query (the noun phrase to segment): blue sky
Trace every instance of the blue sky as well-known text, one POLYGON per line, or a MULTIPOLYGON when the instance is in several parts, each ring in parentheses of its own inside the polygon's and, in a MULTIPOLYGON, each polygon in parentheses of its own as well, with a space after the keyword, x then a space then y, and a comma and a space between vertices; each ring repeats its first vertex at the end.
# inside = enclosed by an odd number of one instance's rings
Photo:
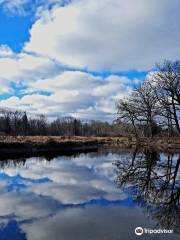
POLYGON ((0 27, 1 31, 0 40, 0 44, 4 45, 8 45, 14 52, 20 52, 23 48, 24 43, 28 41, 30 36, 29 31, 33 24, 38 18, 37 11, 37 9, 41 7, 41 6, 46 8, 44 9, 51 9, 55 3, 59 2, 62 7, 67 1, 50 1, 48 4, 48 1, 40 0, 18 0, 20 1, 14 0, 14 4, 10 1, 2 0, 2 4, 0 0, 1 5, 0 10, 0 27))
POLYGON ((29 29, 31 28, 33 21, 32 16, 17 16, 7 15, 7 13, 2 9, 0 9, 0 30, 1 28, 0 43, 2 45, 7 45, 15 52, 19 52, 22 50, 24 42, 28 41, 29 37, 29 29))
POLYGON ((91 0, 74 0, 70 1, 58 0, 32 0, 0 0, 0 86, 0 107, 6 107, 25 110, 33 114, 45 113, 49 117, 68 115, 85 119, 97 119, 110 120, 114 119, 116 111, 115 104, 119 99, 127 96, 132 90, 139 83, 153 70, 155 63, 168 59, 172 60, 179 59, 180 51, 179 47, 180 33, 180 19, 178 11, 180 5, 179 1, 162 0, 158 1, 138 0, 134 1, 112 0, 99 1, 91 0))

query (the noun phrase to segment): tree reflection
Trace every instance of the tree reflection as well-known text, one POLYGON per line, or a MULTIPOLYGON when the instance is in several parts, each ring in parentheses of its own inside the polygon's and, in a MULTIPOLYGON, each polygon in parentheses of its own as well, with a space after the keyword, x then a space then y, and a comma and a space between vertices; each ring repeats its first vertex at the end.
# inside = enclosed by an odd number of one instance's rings
POLYGON ((159 225, 165 228, 169 229, 173 229, 177 232, 180 232, 179 228, 180 224, 180 167, 180 155, 169 154, 167 155, 160 154, 154 151, 146 150, 142 153, 138 153, 136 149, 132 155, 132 157, 127 159, 122 159, 116 162, 115 161, 117 176, 117 184, 125 189, 125 191, 132 195, 139 205, 143 206, 150 214, 152 218, 158 221, 159 225))

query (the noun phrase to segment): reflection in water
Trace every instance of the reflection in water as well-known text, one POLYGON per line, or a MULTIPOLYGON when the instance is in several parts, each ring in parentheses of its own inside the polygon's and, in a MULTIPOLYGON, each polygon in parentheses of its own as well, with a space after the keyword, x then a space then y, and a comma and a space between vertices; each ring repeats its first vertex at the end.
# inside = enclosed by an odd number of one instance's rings
POLYGON ((118 173, 117 182, 121 188, 122 186, 125 191, 130 193, 133 198, 137 201, 139 205, 144 206, 154 219, 158 220, 158 223, 163 227, 167 229, 173 229, 180 232, 180 164, 180 156, 172 154, 165 155, 161 155, 153 151, 148 151, 148 150, 143 153, 139 154, 135 151, 131 159, 121 160, 114 163, 117 167, 117 175, 118 173))
MULTIPOLYGON (((179 207, 178 173, 179 161, 176 156, 166 156, 151 152, 146 152, 145 154, 135 153, 131 159, 132 153, 125 151, 111 152, 111 151, 83 154, 78 154, 71 156, 63 156, 55 157, 51 160, 44 157, 34 157, 26 159, 0 161, 0 240, 52 240, 56 239, 67 240, 124 240, 139 239, 134 233, 134 228, 138 226, 151 228, 155 228, 158 220, 161 225, 166 226, 177 227, 179 223, 178 215, 179 207), (147 217, 143 210, 146 206, 152 213, 154 220, 147 217), (115 169, 118 174, 118 183, 123 187, 118 189, 114 183, 116 178, 115 169), (116 165, 111 165, 113 161, 116 165), (167 163, 169 167, 167 171, 167 163)), ((159 236, 146 236, 146 239, 164 239, 163 235, 159 236)), ((178 235, 168 235, 166 239, 178 239, 178 235)))

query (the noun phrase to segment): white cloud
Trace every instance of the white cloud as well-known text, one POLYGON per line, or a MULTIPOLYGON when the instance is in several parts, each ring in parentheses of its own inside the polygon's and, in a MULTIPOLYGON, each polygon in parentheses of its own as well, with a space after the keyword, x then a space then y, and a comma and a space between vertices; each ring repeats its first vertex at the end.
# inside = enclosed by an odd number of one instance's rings
POLYGON ((180 18, 179 12, 180 4, 179 0, 169 1, 171 0, 135 0, 129 0, 125 1, 121 0, 106 0, 102 1, 90 0, 76 0, 64 7, 56 7, 49 11, 44 11, 40 19, 35 22, 30 32, 31 36, 30 41, 26 43, 25 48, 28 51, 33 51, 55 59, 64 64, 75 67, 99 70, 118 70, 141 69, 151 69, 155 62, 162 61, 164 58, 173 59, 179 58, 180 54, 179 42, 180 38, 179 26, 180 18), (47 39, 44 41, 41 39, 47 39))
MULTIPOLYGON (((0 106, 27 110, 32 113, 44 113, 50 116, 63 115, 70 115, 76 117, 87 119, 100 119, 107 120, 114 119, 116 114, 115 103, 117 99, 129 94, 132 88, 132 85, 139 81, 138 79, 130 79, 126 77, 117 75, 114 70, 147 69, 152 67, 155 62, 165 58, 170 58, 174 59, 180 56, 179 42, 180 36, 178 29, 179 21, 179 15, 178 11, 179 1, 175 0, 172 5, 168 0, 159 1, 139 0, 134 1, 130 0, 125 1, 119 0, 106 0, 102 1, 88 0, 84 1, 80 0, 66 1, 64 7, 62 7, 64 1, 42 1, 38 3, 38 7, 37 13, 39 16, 30 31, 31 38, 25 45, 21 53, 15 54, 11 49, 6 46, 0 46, 0 94, 9 93, 14 96, 9 97, 8 99, 0 100, 0 106), (107 70, 113 73, 105 78, 100 70, 107 70), (96 75, 83 69, 97 70, 96 75), (51 10, 48 9, 46 4, 55 4, 51 10), (19 90, 15 90, 11 85, 15 85, 19 90), (45 91, 49 94, 47 96, 43 95, 45 91)), ((27 0, 9 1, 4 1, 0 0, 0 4, 7 3, 22 6, 27 0)))
POLYGON ((11 50, 12 49, 5 45, 0 45, 0 55, 1 59, 3 57, 10 57, 14 55, 13 51, 11 50))
POLYGON ((61 115, 59 116, 67 115, 71 115, 75 117, 87 119, 99 119, 104 118, 104 120, 110 120, 114 116, 110 114, 115 114, 115 101, 119 98, 130 92, 131 90, 130 84, 131 80, 125 77, 123 77, 112 75, 106 78, 79 71, 64 71, 64 72, 54 77, 45 79, 26 81, 26 95, 20 98, 15 96, 0 101, 0 106, 18 109, 22 109, 32 113, 44 113, 50 116, 61 115), (40 92, 45 91, 51 94, 47 96, 35 92, 40 92))
POLYGON ((60 116, 69 115, 80 118, 87 119, 100 119, 104 116, 106 120, 110 120, 114 117, 110 115, 116 112, 115 107, 115 100, 119 97, 123 96, 131 91, 131 87, 130 86, 133 80, 131 80, 126 77, 121 77, 117 75, 111 75, 107 77, 102 77, 102 76, 76 70, 72 71, 63 69, 64 67, 56 62, 48 58, 24 52, 18 54, 14 53, 11 49, 6 46, 1 46, 0 51, 0 83, 1 85, 0 94, 8 93, 14 96, 0 101, 0 107, 5 107, 22 110, 25 110, 33 114, 42 113, 52 116, 60 116), (13 86, 15 85, 20 88, 18 93, 21 97, 16 96, 16 92, 13 86), (50 95, 43 95, 45 91, 50 95))
POLYGON ((29 90, 37 90, 52 91, 52 92, 58 89, 74 90, 77 89, 80 91, 89 91, 89 89, 95 88, 97 85, 104 84, 102 77, 96 77, 90 74, 84 72, 78 71, 64 71, 62 74, 58 75, 55 78, 51 79, 53 78, 42 79, 35 82, 31 82, 28 86, 29 86, 29 90))
POLYGON ((53 61, 47 58, 30 54, 28 54, 24 52, 17 54, 12 51, 9 47, 4 45, 0 45, 0 82, 1 86, 0 90, 0 94, 4 93, 8 93, 14 90, 13 89, 11 85, 12 84, 19 84, 23 86, 26 86, 29 82, 33 82, 42 78, 48 77, 49 76, 53 76, 61 71, 62 71, 61 66, 60 66, 53 61))
POLYGON ((15 81, 20 81, 22 82, 23 80, 28 83, 28 80, 34 80, 39 79, 45 77, 47 77, 49 72, 53 72, 54 71, 56 66, 55 65, 52 61, 47 58, 43 58, 38 56, 34 56, 29 54, 23 53, 19 53, 21 54, 14 54, 13 57, 0 58, 0 79, 15 81))

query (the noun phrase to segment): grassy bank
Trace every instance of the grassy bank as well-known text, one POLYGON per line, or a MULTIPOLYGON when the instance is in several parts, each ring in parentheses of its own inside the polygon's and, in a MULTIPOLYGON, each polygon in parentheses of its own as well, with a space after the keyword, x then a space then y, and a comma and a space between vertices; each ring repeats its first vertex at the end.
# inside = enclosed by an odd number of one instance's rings
POLYGON ((133 139, 132 144, 134 144, 140 147, 146 148, 150 148, 161 151, 166 152, 176 152, 180 153, 180 137, 175 137, 169 138, 165 137, 163 138, 159 137, 156 137, 152 138, 142 138, 136 139, 138 140, 133 139))
POLYGON ((141 138, 137 139, 131 136, 132 137, 80 137, 48 136, 0 136, 0 153, 5 154, 28 153, 61 152, 81 151, 96 150, 100 146, 115 146, 121 148, 152 148, 156 150, 163 151, 169 151, 180 152, 180 138, 141 138))
POLYGON ((101 140, 84 138, 78 137, 62 137, 32 136, 34 137, 28 136, 16 136, 18 137, 12 136, 1 136, 0 139, 0 153, 3 154, 7 154, 30 153, 34 154, 35 153, 58 152, 60 153, 63 152, 69 152, 82 151, 95 150, 98 148, 99 144, 103 144, 101 140))

